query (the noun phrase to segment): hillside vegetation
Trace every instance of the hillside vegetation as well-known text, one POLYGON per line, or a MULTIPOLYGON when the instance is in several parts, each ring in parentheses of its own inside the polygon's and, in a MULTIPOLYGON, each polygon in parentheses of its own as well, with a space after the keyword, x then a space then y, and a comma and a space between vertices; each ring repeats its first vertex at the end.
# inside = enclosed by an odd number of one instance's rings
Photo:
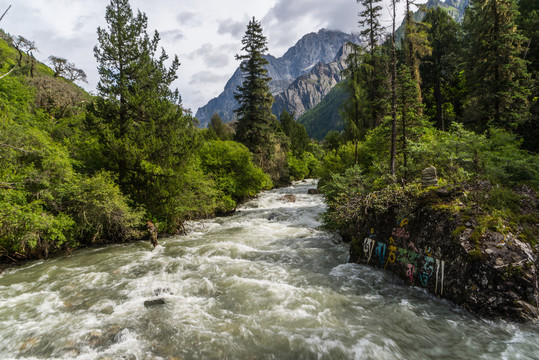
POLYGON ((120 21, 125 27, 98 28, 98 46, 95 51, 101 77, 96 96, 92 96, 68 79, 84 81, 86 75, 65 59, 52 56, 48 59, 54 69, 37 61, 33 55, 36 45, 29 40, 3 32, 0 41, 0 263, 47 257, 79 247, 149 238, 155 227, 160 233, 171 234, 182 232, 184 221, 232 211, 243 201, 266 189, 314 174, 317 160, 304 154, 309 140, 290 125, 285 128, 278 122, 272 123, 280 140, 280 153, 283 161, 272 169, 280 176, 272 178, 253 162, 253 157, 245 145, 232 141, 235 132, 216 117, 206 130, 197 129, 197 120, 182 108, 178 92, 170 89, 170 83, 175 79, 179 64, 175 57, 169 67, 164 66, 169 56, 155 54, 159 40, 157 32, 152 38, 146 32, 146 18, 144 14, 134 15, 127 0, 113 0, 107 8, 106 22, 120 21), (122 33, 123 42, 118 42, 118 31, 122 33), (119 51, 130 56, 117 57, 119 51))

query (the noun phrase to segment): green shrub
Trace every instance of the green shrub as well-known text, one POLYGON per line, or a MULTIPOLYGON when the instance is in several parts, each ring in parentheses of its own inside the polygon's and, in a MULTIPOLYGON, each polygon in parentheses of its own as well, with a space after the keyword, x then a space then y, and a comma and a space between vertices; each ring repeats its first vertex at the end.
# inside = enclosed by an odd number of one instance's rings
POLYGON ((224 194, 223 210, 231 210, 236 206, 237 202, 242 201, 257 194, 260 190, 270 188, 272 184, 268 176, 259 168, 252 163, 251 156, 247 148, 242 144, 232 141, 208 141, 203 145, 199 151, 202 169, 208 174, 212 176, 216 184, 217 189, 224 194))
POLYGON ((103 242, 120 241, 139 238, 141 234, 138 230, 143 223, 144 211, 139 209, 133 209, 129 206, 127 198, 122 194, 118 186, 114 181, 111 174, 107 172, 100 172, 89 178, 82 178, 77 182, 69 185, 66 195, 67 210, 76 221, 76 237, 80 239, 82 244, 94 244, 103 242))
POLYGON ((292 180, 301 180, 308 176, 310 172, 309 169, 308 164, 305 160, 304 156, 298 157, 294 156, 292 152, 287 152, 287 163, 290 176, 292 180))

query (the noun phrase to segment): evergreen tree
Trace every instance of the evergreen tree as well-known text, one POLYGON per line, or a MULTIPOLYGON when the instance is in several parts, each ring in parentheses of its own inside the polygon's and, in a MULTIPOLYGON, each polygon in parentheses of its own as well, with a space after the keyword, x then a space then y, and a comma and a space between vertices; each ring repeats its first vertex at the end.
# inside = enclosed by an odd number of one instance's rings
POLYGON ((366 92, 368 92, 367 86, 367 82, 362 71, 363 64, 362 63, 364 55, 362 49, 359 45, 349 44, 352 50, 346 61, 347 66, 343 73, 346 77, 346 85, 348 95, 343 104, 341 110, 341 117, 345 122, 345 139, 354 142, 355 146, 355 164, 358 160, 358 142, 363 139, 369 126, 367 115, 368 108, 366 92))
POLYGON ((186 168, 193 153, 197 139, 193 119, 183 113, 178 92, 170 90, 169 86, 177 77, 176 72, 179 66, 178 58, 174 58, 169 68, 164 67, 168 57, 163 50, 159 57, 155 56, 160 36, 156 31, 152 39, 147 33, 147 16, 139 11, 135 17, 127 0, 112 0, 105 11, 108 28, 98 28, 99 45, 94 48, 100 79, 97 88, 99 95, 89 109, 87 127, 98 134, 105 158, 109 161, 107 168, 117 173, 121 189, 149 211, 150 215, 166 222, 169 231, 174 231, 182 222, 182 196, 187 196, 186 187, 190 187, 190 168, 186 168))
POLYGON ((274 182, 285 184, 289 182, 286 152, 289 146, 288 139, 284 133, 278 131, 279 125, 276 118, 271 111, 273 100, 269 87, 270 78, 264 66, 269 62, 262 56, 267 49, 267 42, 260 23, 254 17, 249 23, 245 34, 242 40, 244 55, 236 55, 236 59, 242 61, 240 68, 243 74, 243 83, 239 86, 234 96, 240 106, 236 111, 238 119, 236 127, 236 140, 244 144, 253 154, 254 163, 263 169, 271 177, 274 182))
POLYGON ((211 118, 208 127, 209 132, 212 134, 212 138, 217 138, 224 141, 227 140, 232 140, 233 136, 233 131, 230 126, 222 122, 221 118, 216 112, 211 118))
POLYGON ((422 102, 420 67, 420 58, 430 54, 432 50, 428 42, 426 30, 428 23, 419 23, 414 20, 411 6, 417 6, 413 0, 405 0, 405 33, 403 43, 403 47, 405 58, 405 62, 413 77, 417 86, 418 101, 422 102))
POLYGON ((365 105, 367 108, 367 115, 371 120, 365 124, 367 128, 373 128, 379 125, 387 112, 387 98, 388 94, 387 73, 387 59, 384 55, 381 48, 378 43, 382 35, 383 28, 380 23, 380 19, 382 7, 376 4, 382 0, 357 0, 365 9, 359 14, 360 18, 359 24, 363 29, 360 34, 368 38, 368 53, 364 56, 362 65, 361 76, 364 80, 365 86, 365 105))
POLYGON ((458 25, 448 13, 443 9, 439 7, 431 7, 422 21, 430 25, 427 31, 428 36, 428 40, 432 47, 432 53, 424 58, 421 64, 421 71, 423 83, 423 88, 432 93, 433 101, 426 100, 427 106, 433 107, 435 111, 434 118, 437 128, 441 130, 448 128, 447 120, 445 119, 444 106, 451 105, 447 100, 445 94, 445 88, 449 86, 455 77, 458 69, 458 50, 460 46, 460 42, 458 36, 459 29, 458 25))
POLYGON ((526 67, 526 63, 522 56, 525 39, 517 28, 515 21, 518 14, 515 0, 472 0, 469 7, 464 20, 464 26, 467 31, 468 59, 467 75, 471 89, 466 119, 470 121, 475 129, 483 130, 490 126, 503 127, 507 129, 515 129, 521 124, 525 123, 528 118, 528 100, 529 88, 527 88, 529 76, 526 67))
POLYGON ((298 157, 306 151, 310 141, 304 126, 296 121, 294 120, 294 116, 286 111, 283 111, 280 116, 280 122, 284 132, 290 140, 290 147, 292 152, 294 156, 298 157))
POLYGON ((517 20, 518 27, 523 33, 527 37, 528 41, 524 42, 525 48, 523 57, 528 62, 528 71, 531 77, 531 93, 529 97, 531 104, 530 110, 531 114, 529 120, 520 125, 518 132, 524 140, 523 147, 534 152, 539 152, 539 128, 538 124, 539 114, 539 1, 535 0, 519 0, 518 4, 520 15, 517 20))
POLYGON ((360 34, 368 38, 368 50, 372 57, 374 57, 375 50, 378 46, 378 42, 383 33, 383 29, 379 21, 381 13, 382 7, 378 4, 383 0, 357 0, 365 9, 359 13, 360 18, 359 25, 364 28, 360 34))
POLYGON ((390 161, 389 165, 390 175, 395 180, 396 172, 396 148, 397 128, 396 130, 397 122, 397 59, 395 39, 396 27, 396 4, 399 0, 391 0, 392 18, 391 48, 391 132, 390 155, 390 161))
POLYGON ((240 142, 247 146, 248 149, 256 155, 264 153, 264 148, 268 145, 272 125, 276 119, 271 110, 273 102, 273 97, 270 92, 269 85, 271 78, 267 76, 267 71, 264 66, 269 62, 262 56, 267 50, 267 41, 265 37, 260 23, 254 17, 249 23, 245 34, 242 40, 243 45, 242 50, 246 53, 242 55, 236 55, 236 59, 242 61, 240 68, 244 76, 242 85, 238 86, 237 91, 234 95, 240 106, 236 111, 238 119, 236 127, 236 139, 240 142))
POLYGON ((402 168, 403 170, 402 179, 407 182, 409 173, 408 168, 409 152, 408 145, 411 140, 416 140, 419 134, 418 130, 423 124, 423 116, 421 111, 423 104, 417 101, 418 95, 418 87, 409 70, 406 65, 402 64, 399 69, 398 78, 398 112, 399 118, 400 148, 400 152, 402 156, 402 168))

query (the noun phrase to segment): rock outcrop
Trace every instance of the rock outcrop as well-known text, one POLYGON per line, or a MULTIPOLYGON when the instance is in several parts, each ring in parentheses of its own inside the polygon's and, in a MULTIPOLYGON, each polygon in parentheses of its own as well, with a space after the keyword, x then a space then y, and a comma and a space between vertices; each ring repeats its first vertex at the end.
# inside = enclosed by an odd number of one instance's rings
POLYGON ((332 62, 327 64, 321 63, 316 64, 307 74, 302 75, 292 82, 286 89, 275 96, 275 101, 272 110, 274 114, 279 115, 285 110, 294 115, 296 119, 321 102, 324 98, 337 84, 343 80, 342 72, 346 67, 345 59, 351 51, 351 48, 344 43, 342 47, 332 62))
MULTIPOLYGON (((395 204, 382 213, 368 213, 357 224, 351 236, 350 261, 382 268, 393 273, 409 285, 421 287, 442 298, 448 299, 481 316, 518 321, 538 320, 539 316, 538 305, 539 300, 537 270, 539 266, 537 250, 530 242, 524 242, 511 232, 501 233, 494 230, 478 231, 477 220, 450 210, 439 204, 463 195, 456 189, 439 188, 425 192, 413 205, 395 204)), ((523 199, 535 213, 539 203, 536 194, 523 199)))

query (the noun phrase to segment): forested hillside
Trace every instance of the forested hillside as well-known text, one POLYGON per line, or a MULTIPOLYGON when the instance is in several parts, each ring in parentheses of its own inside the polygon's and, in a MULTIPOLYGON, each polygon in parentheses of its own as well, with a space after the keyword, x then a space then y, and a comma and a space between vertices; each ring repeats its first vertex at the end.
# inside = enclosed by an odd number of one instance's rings
POLYGON ((169 87, 178 74, 179 63, 176 57, 169 59, 165 52, 157 53, 160 35, 147 33, 147 19, 144 13, 133 13, 127 0, 112 0, 105 15, 108 26, 98 29, 98 44, 94 49, 100 77, 96 95, 92 96, 72 82, 86 80, 84 72, 65 59, 53 56, 49 58, 51 68, 37 61, 33 55, 38 46, 30 40, 2 31, 0 49, 0 263, 44 257, 81 246, 149 238, 148 230, 171 234, 182 232, 184 221, 231 211, 241 202, 274 185, 305 177, 315 170, 317 160, 310 154, 311 168, 296 158, 303 158, 306 144, 296 147, 292 127, 285 130, 278 121, 273 124, 281 142, 279 150, 283 160, 271 169, 279 176, 271 177, 252 161, 252 156, 247 147, 233 140, 233 130, 216 118, 212 119, 209 129, 198 129, 196 119, 183 109, 178 91, 169 87))

